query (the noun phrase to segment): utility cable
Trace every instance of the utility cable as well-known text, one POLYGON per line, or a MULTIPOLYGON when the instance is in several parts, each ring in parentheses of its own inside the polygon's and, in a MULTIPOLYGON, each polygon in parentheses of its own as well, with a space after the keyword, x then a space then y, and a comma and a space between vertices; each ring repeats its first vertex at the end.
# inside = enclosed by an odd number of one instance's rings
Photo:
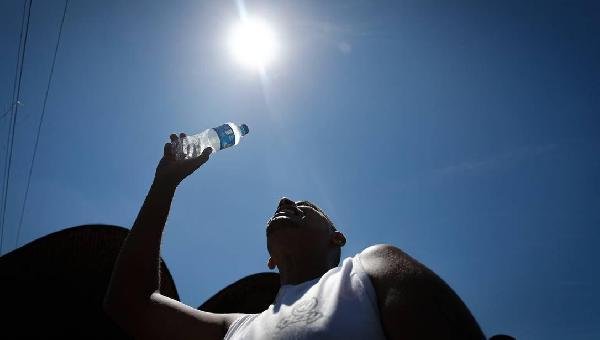
MULTIPOLYGON (((11 100, 14 104, 15 100, 20 67, 21 66, 20 61, 21 52, 23 47, 23 35, 25 27, 26 11, 28 0, 23 1, 23 6, 20 32, 19 37, 18 48, 16 56, 16 60, 15 73, 13 83, 13 87, 12 91, 11 100)), ((8 165, 9 145, 10 141, 11 131, 12 124, 9 124, 9 130, 6 136, 6 148, 7 152, 6 152, 4 164, 3 177, 2 182, 5 183, 7 177, 8 165)), ((4 223, 3 219, 0 222, 0 255, 2 254, 1 249, 2 249, 3 239, 4 223)), ((2 118, 9 113, 14 114, 14 105, 11 105, 8 111, 2 118)), ((0 214, 3 218, 4 215, 4 204, 0 204, 0 214)), ((2 192, 2 196, 4 199, 4 195, 6 187, 7 186, 3 185, 2 192)))
MULTIPOLYGON (((8 190, 9 188, 10 171, 11 167, 13 150, 15 126, 18 113, 19 105, 14 105, 14 111, 11 118, 12 118, 9 128, 9 132, 7 156, 7 160, 5 164, 5 172, 3 197, 1 218, 0 221, 0 255, 2 255, 2 251, 4 231, 4 224, 6 212, 8 190)), ((22 48, 20 48, 20 53, 19 62, 17 67, 18 71, 18 80, 16 83, 16 100, 13 100, 13 104, 19 101, 21 88, 24 60, 29 32, 32 0, 30 0, 26 18, 25 31, 22 37, 22 48)))
POLYGON ((39 122, 35 140, 34 148, 27 179, 27 183, 18 225, 15 244, 15 248, 18 246, 19 238, 23 220, 24 213, 28 196, 33 169, 37 152, 40 134, 43 121, 45 116, 47 100, 53 77, 57 54, 59 49, 62 33, 64 23, 68 7, 69 0, 65 0, 65 6, 59 28, 57 41, 54 52, 51 68, 43 102, 42 111, 39 122))

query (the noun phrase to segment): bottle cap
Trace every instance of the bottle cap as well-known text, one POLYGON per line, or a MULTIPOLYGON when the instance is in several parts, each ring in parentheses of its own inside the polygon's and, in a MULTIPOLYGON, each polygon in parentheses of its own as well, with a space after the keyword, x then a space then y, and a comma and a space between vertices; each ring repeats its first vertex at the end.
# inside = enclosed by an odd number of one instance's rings
POLYGON ((249 133, 249 129, 247 125, 245 124, 240 124, 240 130, 242 134, 242 136, 243 136, 249 133))

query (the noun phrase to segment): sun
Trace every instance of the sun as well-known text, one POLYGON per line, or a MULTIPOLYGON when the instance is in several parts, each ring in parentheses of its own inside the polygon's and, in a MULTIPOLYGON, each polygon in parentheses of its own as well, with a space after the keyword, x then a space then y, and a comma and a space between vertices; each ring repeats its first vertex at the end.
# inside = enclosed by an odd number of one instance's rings
POLYGON ((229 46, 234 58, 241 64, 246 67, 257 70, 263 70, 274 61, 278 53, 278 47, 275 33, 265 21, 258 18, 244 18, 235 25, 232 30, 229 39, 229 46))

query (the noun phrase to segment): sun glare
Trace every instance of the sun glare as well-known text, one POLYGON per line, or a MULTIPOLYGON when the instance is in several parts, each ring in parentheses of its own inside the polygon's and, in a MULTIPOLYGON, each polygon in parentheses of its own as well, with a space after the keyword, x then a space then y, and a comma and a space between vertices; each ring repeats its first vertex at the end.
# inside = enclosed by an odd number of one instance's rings
POLYGON ((273 31, 266 22, 257 18, 244 18, 232 30, 229 42, 230 48, 235 59, 241 64, 247 67, 260 70, 265 68, 269 64, 274 61, 277 55, 278 49, 276 38, 273 31))

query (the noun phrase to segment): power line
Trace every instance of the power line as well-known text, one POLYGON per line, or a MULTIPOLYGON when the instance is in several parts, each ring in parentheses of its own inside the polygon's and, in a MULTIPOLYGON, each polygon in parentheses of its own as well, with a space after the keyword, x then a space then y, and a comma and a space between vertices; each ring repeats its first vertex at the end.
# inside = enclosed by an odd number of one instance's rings
MULTIPOLYGON (((0 220, 0 256, 2 253, 1 251, 3 243, 4 219, 6 204, 6 199, 8 190, 7 185, 8 187, 9 154, 9 150, 11 138, 11 132, 13 127, 11 118, 6 140, 7 152, 5 158, 3 176, 3 192, 2 190, 3 203, 0 207, 2 209, 0 213, 2 217, 0 220)), ((16 61, 15 72, 13 83, 12 95, 11 97, 12 103, 16 103, 17 89, 17 84, 20 82, 19 77, 22 65, 21 60, 21 55, 23 47, 23 35, 25 30, 26 16, 26 12, 28 0, 23 1, 22 17, 16 61)), ((10 113, 14 115, 15 104, 10 106, 10 113)))
MULTIPOLYGON (((5 165, 5 174, 3 197, 2 212, 0 222, 0 256, 2 252, 5 215, 6 215, 7 198, 8 192, 13 149, 15 128, 19 105, 14 105, 14 110, 9 128, 9 136, 7 141, 8 145, 7 155, 5 165)), ((32 3, 32 0, 30 0, 26 19, 25 32, 21 31, 20 37, 22 42, 19 46, 20 55, 17 64, 18 76, 13 85, 13 92, 16 88, 16 96, 13 97, 13 103, 19 102, 21 88, 24 60, 27 44, 28 37, 32 3)), ((27 3, 27 0, 25 0, 25 7, 27 3)))
MULTIPOLYGON (((17 84, 18 83, 20 66, 21 66, 20 59, 21 53, 23 46, 23 35, 25 27, 25 21, 26 17, 25 14, 27 6, 28 1, 26 0, 23 3, 22 17, 19 38, 18 47, 16 57, 15 73, 13 82, 13 86, 11 98, 12 103, 16 102, 15 101, 17 84)), ((7 152, 6 152, 4 165, 3 178, 2 182, 5 183, 6 181, 8 169, 8 161, 10 137, 11 136, 12 120, 10 125, 9 123, 9 130, 7 134, 6 145, 7 152)), ((0 215, 2 215, 2 220, 0 220, 0 255, 2 254, 1 251, 3 242, 4 220, 4 210, 5 206, 3 203, 0 211, 0 215)), ((3 185, 2 197, 5 198, 5 191, 7 191, 6 185, 3 185)), ((9 112, 14 115, 14 105, 10 105, 9 112)))
POLYGON ((34 165, 37 152, 40 133, 45 114, 47 100, 52 80, 58 51, 62 34, 63 27, 68 7, 69 0, 65 0, 65 5, 61 21, 60 23, 57 41, 54 52, 53 59, 43 103, 42 111, 36 135, 33 154, 28 174, 25 194, 20 215, 15 244, 15 249, 18 245, 20 232, 22 226, 23 218, 30 186, 30 183, 34 165))

